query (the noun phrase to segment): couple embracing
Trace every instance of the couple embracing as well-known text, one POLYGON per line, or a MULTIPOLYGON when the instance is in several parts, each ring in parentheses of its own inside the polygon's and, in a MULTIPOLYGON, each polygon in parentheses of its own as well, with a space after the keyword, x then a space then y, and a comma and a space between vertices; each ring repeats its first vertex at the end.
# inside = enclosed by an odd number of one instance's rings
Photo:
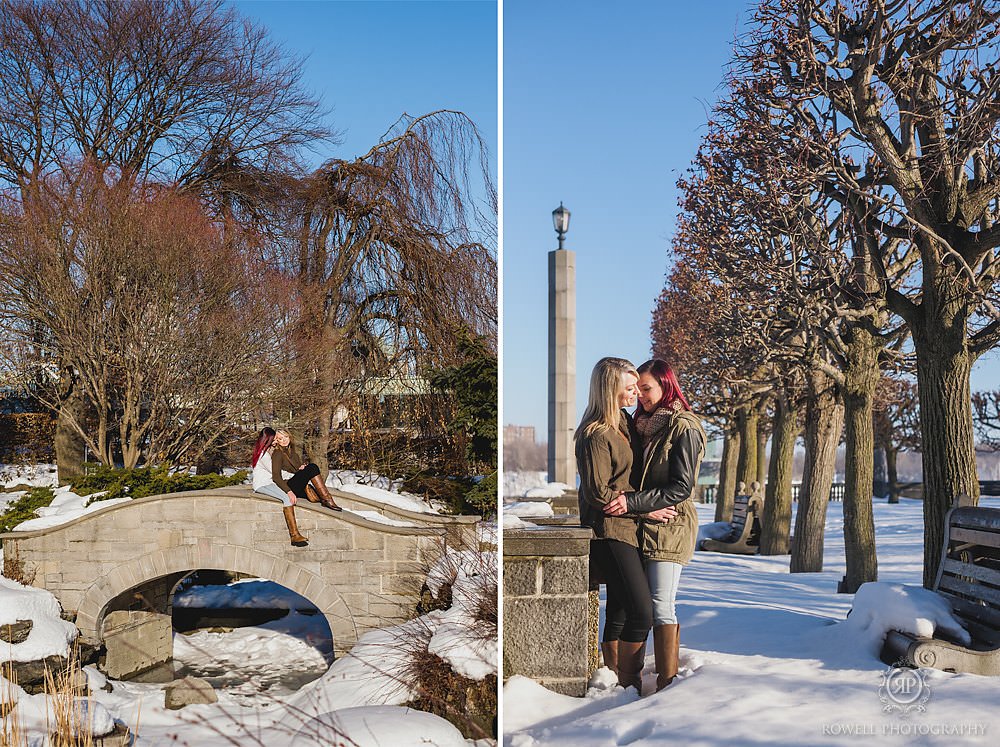
POLYGON ((591 566, 606 584, 606 616, 601 645, 605 665, 616 671, 621 687, 634 687, 641 695, 641 677, 648 634, 652 627, 658 691, 670 684, 678 672, 679 626, 675 611, 675 600, 682 567, 691 561, 699 528, 696 511, 691 499, 706 444, 706 434, 681 391, 676 376, 665 360, 653 359, 636 368, 624 358, 601 358, 592 372, 588 405, 576 434, 576 454, 580 483, 579 495, 581 523, 595 531, 590 553, 591 566), (634 406, 638 398, 639 405, 631 416, 625 408, 634 406))

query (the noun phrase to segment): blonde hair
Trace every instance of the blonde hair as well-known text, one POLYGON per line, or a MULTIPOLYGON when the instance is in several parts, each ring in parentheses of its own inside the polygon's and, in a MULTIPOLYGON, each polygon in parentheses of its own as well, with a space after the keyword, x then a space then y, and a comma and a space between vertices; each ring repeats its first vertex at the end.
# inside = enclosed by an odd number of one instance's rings
POLYGON ((638 374, 634 365, 625 358, 605 357, 598 361, 591 374, 589 400, 580 424, 574 438, 588 437, 606 430, 619 428, 620 419, 619 397, 625 390, 625 375, 633 375, 638 381, 638 374))

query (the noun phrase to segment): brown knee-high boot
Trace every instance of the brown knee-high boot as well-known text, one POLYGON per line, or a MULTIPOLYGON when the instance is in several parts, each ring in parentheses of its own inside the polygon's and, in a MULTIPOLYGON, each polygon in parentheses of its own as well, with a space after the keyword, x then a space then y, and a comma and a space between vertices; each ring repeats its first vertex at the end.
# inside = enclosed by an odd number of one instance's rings
POLYGON ((306 537, 299 533, 295 516, 293 506, 287 506, 283 508, 283 513, 289 534, 291 545, 299 547, 308 545, 308 541, 306 537))
POLYGON ((664 689, 672 682, 678 671, 679 653, 679 624, 666 624, 653 626, 654 654, 655 658, 657 675, 657 691, 664 689))
MULTIPOLYGON (((311 479, 309 484, 316 492, 319 498, 319 502, 324 506, 335 511, 343 511, 342 507, 338 506, 335 502, 321 476, 317 475, 311 479)), ((307 487, 307 494, 309 492, 307 487)))
POLYGON ((641 674, 644 665, 646 641, 636 642, 618 641, 618 682, 623 688, 632 687, 641 695, 642 691, 641 674))
POLYGON ((601 642, 601 649, 604 665, 617 675, 618 671, 618 640, 601 642))

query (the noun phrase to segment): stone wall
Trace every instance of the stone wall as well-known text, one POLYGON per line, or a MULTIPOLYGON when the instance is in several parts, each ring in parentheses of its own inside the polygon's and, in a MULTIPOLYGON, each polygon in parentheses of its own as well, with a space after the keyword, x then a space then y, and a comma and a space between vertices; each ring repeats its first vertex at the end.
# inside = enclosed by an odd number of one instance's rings
POLYGON ((111 678, 121 680, 172 660, 172 621, 169 615, 146 611, 118 611, 110 612, 105 618, 103 624, 103 637, 106 647, 106 653, 103 670, 111 678))
POLYGON ((517 673, 532 678, 552 690, 570 695, 583 696, 593 665, 590 654, 589 545, 592 534, 590 528, 553 526, 530 529, 509 529, 504 531, 503 551, 504 593, 503 611, 504 627, 503 671, 505 678, 517 673))

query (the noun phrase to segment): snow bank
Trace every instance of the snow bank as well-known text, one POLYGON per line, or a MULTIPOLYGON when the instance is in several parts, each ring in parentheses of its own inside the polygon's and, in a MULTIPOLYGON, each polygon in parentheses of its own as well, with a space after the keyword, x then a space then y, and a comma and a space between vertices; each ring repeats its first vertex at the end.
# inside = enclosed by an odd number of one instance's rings
POLYGON ((11 487, 23 484, 30 487, 54 487, 58 484, 57 469, 55 464, 11 465, 6 464, 0 464, 0 486, 11 487))
POLYGON ((78 631, 74 625, 60 618, 60 605, 54 596, 46 590, 23 585, 0 575, 0 625, 9 625, 21 620, 32 620, 33 626, 26 640, 18 644, 0 644, 0 662, 7 661, 25 662, 39 660, 51 655, 68 656, 70 643, 76 638, 78 631))
POLYGON ((431 747, 464 747, 468 744, 458 729, 448 722, 432 714, 408 708, 395 706, 380 706, 376 707, 346 708, 311 719, 301 727, 289 743, 289 747, 328 747, 331 743, 331 731, 346 738, 344 744, 350 744, 354 747, 386 747, 390 745, 427 745, 431 747))
POLYGON ((843 625, 860 639, 860 643, 874 656, 878 655, 887 633, 891 630, 897 630, 920 637, 932 637, 937 629, 968 645, 970 641, 970 635, 953 615, 947 601, 936 593, 922 587, 880 582, 864 583, 855 595, 851 612, 843 625))
POLYGON ((497 639, 483 636, 483 623, 475 619, 477 606, 487 596, 495 594, 496 572, 487 566, 496 562, 496 554, 471 551, 450 551, 428 572, 427 585, 433 595, 437 597, 444 583, 451 582, 452 604, 450 609, 433 613, 435 626, 428 647, 429 651, 448 661, 454 671, 468 678, 479 680, 497 672, 497 639))
POLYGON ((369 485, 353 484, 339 486, 342 491, 387 505, 419 513, 434 514, 439 514, 438 510, 418 496, 404 493, 398 493, 369 485))
MULTIPOLYGON (((65 703, 60 708, 66 708, 72 722, 71 729, 72 733, 82 737, 87 734, 97 737, 106 735, 114 729, 115 721, 112 715, 105 706, 87 697, 74 698, 74 705, 70 710, 65 703)), ((53 729, 53 725, 57 724, 55 700, 43 694, 35 695, 22 694, 17 699, 18 704, 13 716, 17 721, 22 732, 36 732, 45 733, 53 729)), ((0 684, 0 693, 4 693, 3 684, 0 684)), ((31 745, 43 743, 31 741, 31 745)))
POLYGON ((565 491, 571 489, 567 484, 559 482, 553 482, 527 490, 523 495, 528 498, 553 498, 562 496, 565 491))
POLYGON ((517 471, 503 470, 503 496, 518 497, 523 497, 526 491, 532 488, 547 485, 547 471, 517 471))
POLYGON ((50 506, 37 509, 36 514, 40 517, 22 522, 14 527, 12 531, 30 531, 48 528, 60 525, 107 507, 131 500, 127 497, 95 502, 86 505, 96 497, 103 495, 106 491, 85 496, 81 496, 71 492, 69 485, 55 489, 56 496, 50 506))
POLYGON ((548 503, 543 501, 527 501, 525 502, 516 502, 504 504, 502 509, 505 516, 510 515, 526 518, 543 518, 555 516, 552 506, 548 503))

